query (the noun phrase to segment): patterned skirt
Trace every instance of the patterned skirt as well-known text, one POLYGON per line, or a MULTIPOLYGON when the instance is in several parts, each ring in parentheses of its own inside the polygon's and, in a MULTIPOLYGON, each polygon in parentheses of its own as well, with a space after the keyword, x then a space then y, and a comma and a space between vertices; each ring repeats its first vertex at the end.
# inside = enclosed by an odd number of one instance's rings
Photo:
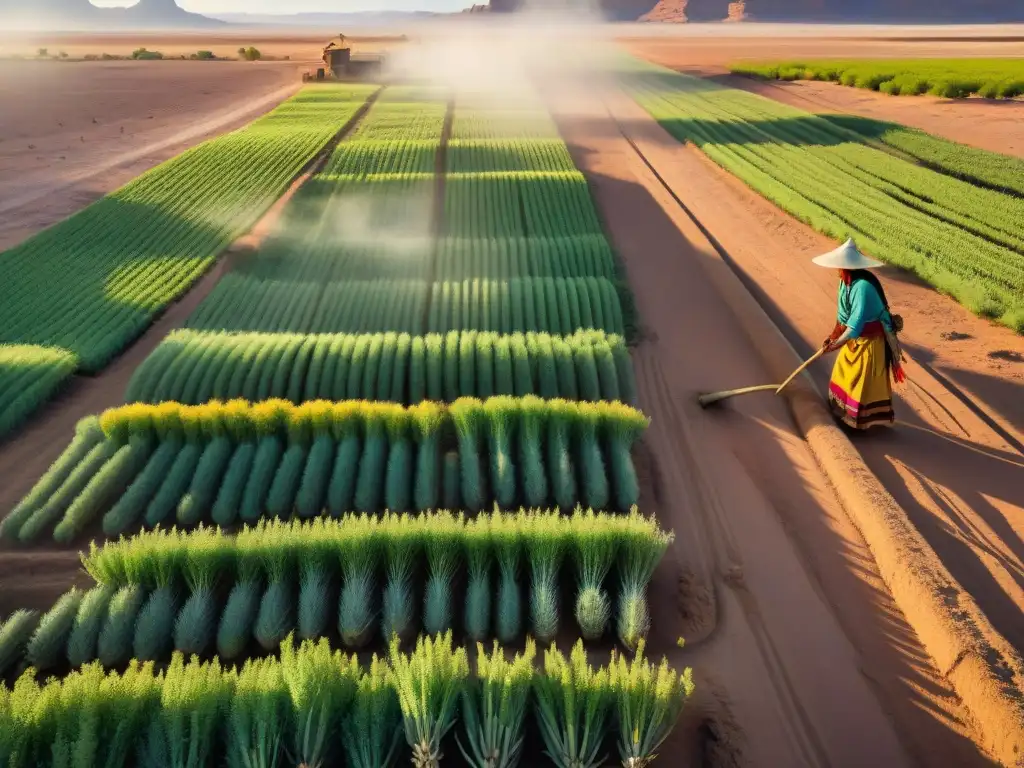
POLYGON ((884 336, 870 336, 849 341, 839 351, 834 366, 829 388, 829 404, 835 417, 851 428, 865 430, 872 426, 891 425, 895 418, 892 402, 892 389, 886 359, 886 341, 884 336))

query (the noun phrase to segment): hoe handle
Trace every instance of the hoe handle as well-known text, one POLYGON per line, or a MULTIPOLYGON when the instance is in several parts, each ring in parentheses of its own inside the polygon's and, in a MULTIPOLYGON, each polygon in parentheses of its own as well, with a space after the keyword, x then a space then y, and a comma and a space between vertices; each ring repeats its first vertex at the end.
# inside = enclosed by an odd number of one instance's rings
POLYGON ((785 388, 802 372, 815 361, 823 355, 825 351, 825 347, 821 347, 815 354, 800 365, 776 390, 776 394, 780 394, 784 388, 785 388))

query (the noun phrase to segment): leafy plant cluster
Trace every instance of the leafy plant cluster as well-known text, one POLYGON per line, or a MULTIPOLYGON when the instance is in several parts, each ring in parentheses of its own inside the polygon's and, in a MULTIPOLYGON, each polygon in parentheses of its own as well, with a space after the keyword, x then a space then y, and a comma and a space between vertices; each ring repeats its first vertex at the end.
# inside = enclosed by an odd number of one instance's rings
POLYGON ((63 349, 41 346, 0 343, 0 439, 20 425, 46 401, 50 399, 73 374, 78 364, 74 354, 63 349))
POLYGON ((635 98, 678 139, 692 141, 721 166, 739 177, 761 194, 821 232, 839 240, 853 235, 860 246, 877 258, 910 271, 980 315, 990 317, 1019 332, 1024 332, 1024 237, 1019 226, 1024 217, 1024 199, 979 187, 866 145, 862 136, 827 120, 742 91, 727 89, 694 77, 664 71, 651 65, 636 64, 629 81, 635 98))
POLYGON ((464 396, 486 398, 496 395, 529 395, 574 400, 635 402, 635 385, 629 352, 622 337, 597 331, 581 331, 565 337, 536 334, 501 335, 491 332, 453 332, 412 337, 407 334, 334 334, 220 333, 177 330, 168 335, 158 348, 137 368, 126 391, 126 402, 158 403, 168 401, 195 405, 212 400, 284 398, 296 404, 311 400, 363 399, 414 404, 422 401, 449 402, 464 396))
POLYGON ((1008 99, 1024 95, 1024 64, 1013 58, 993 59, 925 59, 789 61, 774 63, 747 63, 731 65, 731 72, 768 79, 791 80, 818 80, 835 82, 847 86, 880 91, 893 95, 918 95, 926 93, 945 98, 962 98, 977 95, 987 98, 1008 99))
POLYGON ((477 278, 493 280, 506 280, 529 277, 576 278, 601 277, 613 280, 618 279, 618 271, 610 245, 604 235, 583 234, 571 236, 546 238, 530 237, 517 237, 478 239, 446 237, 439 242, 437 258, 437 281, 459 281, 477 278))
POLYGON ((0 688, 0 758, 6 765, 192 768, 216 764, 261 768, 288 764, 387 768, 403 762, 422 768, 439 766, 456 750, 474 768, 511 768, 522 763, 527 714, 537 723, 547 758, 529 756, 563 768, 600 766, 614 749, 625 767, 649 764, 670 732, 694 688, 689 668, 679 674, 664 661, 655 666, 640 653, 629 662, 613 652, 608 666, 593 668, 580 644, 567 657, 552 645, 537 669, 533 641, 510 661, 497 643, 489 654, 478 644, 473 675, 467 651, 454 645, 450 634, 420 638, 413 649, 404 653, 395 640, 385 658, 373 657, 366 666, 322 641, 296 644, 291 636, 281 643, 279 657, 251 660, 236 668, 176 653, 165 670, 135 659, 121 672, 108 672, 93 663, 62 678, 38 682, 33 668, 26 671, 11 688, 0 688))

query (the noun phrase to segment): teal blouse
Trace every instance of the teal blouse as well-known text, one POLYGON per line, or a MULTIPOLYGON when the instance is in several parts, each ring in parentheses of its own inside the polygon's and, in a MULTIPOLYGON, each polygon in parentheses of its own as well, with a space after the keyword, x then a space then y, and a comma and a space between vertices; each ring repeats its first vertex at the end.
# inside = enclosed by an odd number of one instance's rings
POLYGON ((850 329, 850 338, 858 338, 862 335, 864 327, 868 322, 881 321, 887 331, 892 331, 892 321, 890 313, 886 310, 878 291, 868 281, 860 279, 848 286, 841 279, 839 284, 837 321, 850 329))

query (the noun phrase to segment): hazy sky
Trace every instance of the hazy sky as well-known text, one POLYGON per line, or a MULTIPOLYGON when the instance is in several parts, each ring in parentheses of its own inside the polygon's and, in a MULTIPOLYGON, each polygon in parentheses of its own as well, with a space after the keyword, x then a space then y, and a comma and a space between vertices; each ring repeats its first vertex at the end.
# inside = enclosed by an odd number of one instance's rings
MULTIPOLYGON (((330 12, 350 12, 392 10, 413 11, 417 10, 444 11, 460 10, 482 0, 177 0, 178 4, 187 10, 202 13, 232 12, 267 13, 330 12)), ((94 5, 110 7, 132 5, 138 0, 92 0, 94 5)))

